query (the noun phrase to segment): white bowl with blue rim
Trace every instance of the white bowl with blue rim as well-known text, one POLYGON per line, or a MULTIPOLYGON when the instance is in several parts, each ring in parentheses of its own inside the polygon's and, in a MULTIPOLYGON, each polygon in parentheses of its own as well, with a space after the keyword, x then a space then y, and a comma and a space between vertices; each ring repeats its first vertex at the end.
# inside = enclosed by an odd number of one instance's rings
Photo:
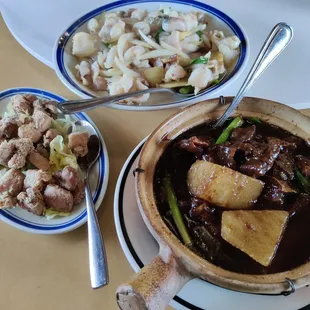
MULTIPOLYGON (((67 232, 75 229, 84 224, 87 220, 86 206, 85 201, 83 201, 74 207, 70 215, 66 217, 57 217, 49 220, 43 216, 38 216, 18 207, 14 208, 0 210, 0 220, 8 224, 24 231, 39 234, 57 234, 67 232)), ((109 163, 107 151, 104 141, 99 131, 89 117, 83 113, 78 113, 71 116, 73 121, 80 120, 85 120, 89 122, 95 127, 100 139, 101 147, 101 152, 98 160, 92 169, 90 175, 90 183, 92 192, 92 196, 97 210, 100 206, 105 194, 108 182, 109 172, 109 163)), ((57 95, 40 89, 30 88, 14 88, 0 92, 0 115, 3 115, 10 100, 14 95, 28 93, 33 94, 40 98, 57 101, 58 102, 64 101, 65 99, 57 95)))
POLYGON ((123 105, 113 104, 111 107, 118 109, 133 110, 159 110, 184 106, 214 97, 219 94, 222 90, 236 79, 244 68, 247 62, 249 54, 249 43, 246 34, 240 25, 229 16, 217 9, 204 3, 192 0, 167 0, 162 1, 142 0, 126 0, 122 1, 117 1, 104 5, 85 14, 70 24, 60 35, 55 44, 53 55, 54 68, 59 79, 72 91, 82 98, 87 98, 100 97, 101 92, 95 92, 82 85, 77 79, 75 75, 75 67, 79 61, 71 54, 72 48, 72 37, 76 32, 87 31, 87 23, 91 18, 95 18, 103 12, 110 11, 125 11, 131 8, 137 8, 152 11, 159 9, 160 6, 171 7, 176 11, 185 12, 191 10, 199 11, 203 12, 209 16, 209 28, 223 31, 225 35, 234 35, 238 36, 241 42, 240 47, 240 53, 238 59, 233 66, 228 69, 227 73, 219 84, 210 87, 193 97, 187 97, 171 103, 163 101, 165 97, 157 94, 152 94, 147 102, 150 104, 156 102, 156 106, 123 105), (159 104, 157 100, 161 100, 159 104))

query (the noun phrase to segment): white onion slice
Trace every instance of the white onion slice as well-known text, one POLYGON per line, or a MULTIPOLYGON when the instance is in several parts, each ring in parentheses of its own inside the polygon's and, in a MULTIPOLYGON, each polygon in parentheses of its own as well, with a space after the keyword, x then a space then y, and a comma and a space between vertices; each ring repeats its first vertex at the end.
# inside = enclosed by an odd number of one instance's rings
POLYGON ((185 59, 189 59, 190 57, 185 53, 171 45, 168 44, 163 41, 161 41, 161 46, 167 50, 168 50, 174 53, 174 54, 178 54, 180 56, 185 59))
POLYGON ((113 68, 113 69, 106 70, 102 70, 100 71, 100 75, 102 75, 106 77, 120 76, 122 75, 122 71, 121 71, 118 69, 113 68))
POLYGON ((135 39, 131 41, 132 44, 141 46, 151 49, 152 47, 151 45, 145 42, 135 39))
POLYGON ((128 68, 127 67, 125 63, 119 60, 119 59, 116 55, 115 59, 115 63, 119 70, 123 72, 124 75, 131 77, 140 77, 140 74, 128 68))
POLYGON ((161 49, 161 46, 154 41, 148 37, 139 29, 138 31, 140 35, 146 42, 147 43, 153 47, 155 49, 161 49))
POLYGON ((148 52, 144 54, 139 57, 140 60, 148 59, 152 58, 163 57, 175 55, 177 53, 172 52, 172 51, 160 49, 161 50, 155 50, 148 52))
POLYGON ((121 61, 124 61, 124 54, 126 47, 128 47, 127 41, 132 40, 134 38, 134 34, 132 33, 126 33, 124 34, 123 34, 119 37, 117 45, 118 56, 121 61))

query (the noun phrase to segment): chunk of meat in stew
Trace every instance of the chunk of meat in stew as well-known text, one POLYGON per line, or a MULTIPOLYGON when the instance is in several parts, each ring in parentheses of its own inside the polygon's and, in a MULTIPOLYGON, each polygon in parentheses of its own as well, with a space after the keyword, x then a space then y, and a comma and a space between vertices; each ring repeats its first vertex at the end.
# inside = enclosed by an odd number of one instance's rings
POLYGON ((285 153, 280 153, 278 157, 275 161, 274 165, 272 169, 272 173, 276 178, 281 179, 285 181, 292 180, 294 179, 294 169, 295 167, 294 160, 289 152, 283 152, 285 153))
POLYGON ((250 176, 255 177, 260 177, 265 175, 272 167, 275 160, 278 156, 280 152, 281 148, 281 146, 278 141, 278 139, 274 139, 270 138, 269 141, 268 145, 266 149, 263 154, 257 157, 254 157, 250 159, 246 162, 240 166, 240 171, 250 176))
POLYGON ((254 125, 251 126, 243 128, 237 128, 233 130, 231 135, 230 140, 233 142, 247 142, 251 141, 255 134, 256 130, 256 126, 254 125))

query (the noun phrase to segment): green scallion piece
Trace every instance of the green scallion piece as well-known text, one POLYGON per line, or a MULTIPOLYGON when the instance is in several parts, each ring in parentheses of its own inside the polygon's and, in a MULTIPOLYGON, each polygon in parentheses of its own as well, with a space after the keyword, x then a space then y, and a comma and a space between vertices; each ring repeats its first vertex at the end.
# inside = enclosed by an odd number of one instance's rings
POLYGON ((179 93, 184 94, 189 94, 194 92, 194 87, 190 85, 182 87, 179 89, 179 93))
POLYGON ((301 189, 302 188, 306 193, 310 194, 310 181, 298 170, 295 172, 296 178, 301 189))
POLYGON ((197 64, 207 64, 209 60, 208 58, 201 56, 193 60, 190 64, 190 65, 197 64))
POLYGON ((219 137, 216 142, 216 144, 220 144, 224 143, 228 140, 233 129, 235 129, 242 126, 243 122, 242 118, 238 117, 234 118, 228 126, 228 127, 224 129, 222 133, 219 137))
POLYGON ((159 36, 161 32, 165 32, 164 31, 162 28, 162 27, 156 31, 154 35, 154 37, 155 41, 159 44, 160 43, 159 40, 159 36))
POLYGON ((259 118, 255 117, 247 117, 247 120, 253 124, 260 124, 261 122, 259 118))
POLYGON ((180 210, 178 204, 177 199, 173 190, 170 177, 166 175, 163 180, 163 183, 167 198, 171 213, 172 216, 177 229, 180 234, 184 244, 187 246, 191 246, 192 242, 189 234, 186 227, 180 210))
POLYGON ((196 33, 199 37, 200 39, 202 37, 203 33, 201 30, 197 31, 196 33))

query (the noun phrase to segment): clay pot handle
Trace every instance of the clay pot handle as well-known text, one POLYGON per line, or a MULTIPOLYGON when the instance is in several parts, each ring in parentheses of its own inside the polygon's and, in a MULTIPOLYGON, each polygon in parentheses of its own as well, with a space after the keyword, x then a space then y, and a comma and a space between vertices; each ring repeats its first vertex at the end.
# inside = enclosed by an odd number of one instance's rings
POLYGON ((119 286, 116 293, 117 302, 121 310, 147 310, 161 310, 166 308, 170 301, 189 280, 193 278, 184 267, 180 266, 174 258, 170 249, 166 247, 161 249, 160 254, 151 263, 147 265, 128 282, 119 286))

